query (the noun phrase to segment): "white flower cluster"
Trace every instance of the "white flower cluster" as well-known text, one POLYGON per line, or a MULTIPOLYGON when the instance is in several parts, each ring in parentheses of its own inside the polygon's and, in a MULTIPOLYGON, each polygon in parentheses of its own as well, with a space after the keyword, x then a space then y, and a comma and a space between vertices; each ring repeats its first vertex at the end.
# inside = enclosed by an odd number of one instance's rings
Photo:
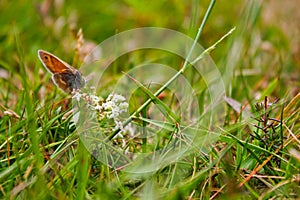
POLYGON ((103 110, 105 110, 106 114, 106 116, 110 119, 115 119, 119 117, 121 113, 126 112, 127 112, 128 107, 128 103, 124 101, 126 100, 123 96, 116 94, 111 94, 107 97, 106 102, 105 101, 102 105, 103 110))
POLYGON ((98 103, 104 100, 102 98, 97 96, 94 94, 87 93, 83 93, 79 90, 72 92, 73 97, 72 95, 73 100, 74 99, 78 102, 82 99, 86 102, 87 102, 89 106, 95 107, 96 106, 100 104, 98 103))
MULTIPOLYGON (((94 94, 85 93, 81 93, 81 91, 77 91, 73 93, 73 99, 77 100, 79 102, 80 100, 84 100, 89 108, 96 111, 100 120, 107 119, 112 119, 114 123, 114 126, 113 131, 120 129, 120 133, 115 136, 119 137, 123 138, 124 137, 120 134, 127 132, 129 128, 124 128, 121 120, 120 119, 120 115, 123 113, 127 112, 129 106, 125 98, 121 95, 112 93, 104 100, 100 97, 99 97, 94 94)), ((132 130, 128 131, 132 133, 132 130)))
MULTIPOLYGON (((121 130, 120 133, 122 132, 126 132, 126 131, 123 126, 122 121, 120 121, 119 117, 122 113, 127 112, 128 108, 128 103, 124 101, 127 100, 122 96, 118 94, 110 94, 107 98, 105 102, 102 103, 102 105, 97 107, 97 109, 99 112, 100 113, 104 113, 107 118, 109 119, 113 119, 113 120, 115 124, 114 131, 119 129, 121 130)), ((122 138, 124 137, 120 134, 117 134, 117 136, 122 138)))

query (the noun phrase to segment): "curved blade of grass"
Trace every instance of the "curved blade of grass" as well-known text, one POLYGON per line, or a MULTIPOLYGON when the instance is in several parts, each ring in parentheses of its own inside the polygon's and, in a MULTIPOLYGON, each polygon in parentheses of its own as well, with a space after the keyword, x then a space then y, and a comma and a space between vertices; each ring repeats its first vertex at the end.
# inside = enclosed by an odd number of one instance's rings
POLYGON ((180 121, 180 117, 175 114, 169 107, 156 96, 148 89, 141 83, 128 74, 126 74, 134 83, 138 85, 141 90, 142 88, 142 91, 150 97, 150 98, 155 104, 165 117, 172 121, 179 123, 180 121))
MULTIPOLYGON (((185 71, 187 67, 191 56, 198 41, 203 30, 204 26, 207 21, 210 14, 214 6, 215 2, 215 0, 211 0, 210 4, 207 10, 199 28, 193 44, 191 47, 189 52, 186 58, 182 68, 168 81, 159 89, 154 93, 154 96, 158 96, 160 94, 175 80, 185 71)), ((123 128, 124 127, 129 124, 132 120, 134 116, 135 116, 139 113, 153 101, 150 99, 148 99, 141 107, 137 109, 137 111, 132 114, 123 124, 123 128)), ((114 136, 120 132, 120 129, 115 130, 112 134, 108 136, 106 140, 111 140, 114 136)))

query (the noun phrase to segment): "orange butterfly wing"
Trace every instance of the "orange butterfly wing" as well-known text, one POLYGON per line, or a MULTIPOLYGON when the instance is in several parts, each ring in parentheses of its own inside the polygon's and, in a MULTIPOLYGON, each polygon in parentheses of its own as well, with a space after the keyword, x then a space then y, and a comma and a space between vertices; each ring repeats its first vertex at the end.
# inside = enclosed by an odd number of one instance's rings
POLYGON ((38 53, 39 57, 43 64, 46 69, 53 74, 57 73, 61 73, 67 70, 74 70, 74 68, 70 66, 70 65, 63 61, 58 58, 50 53, 42 50, 39 50, 38 53))
POLYGON ((71 92, 75 89, 76 90, 81 88, 85 86, 86 81, 85 79, 80 72, 68 64, 52 54, 48 52, 42 50, 38 50, 38 56, 45 68, 51 73, 52 73, 52 79, 55 84, 61 89, 66 92, 70 93, 71 92))

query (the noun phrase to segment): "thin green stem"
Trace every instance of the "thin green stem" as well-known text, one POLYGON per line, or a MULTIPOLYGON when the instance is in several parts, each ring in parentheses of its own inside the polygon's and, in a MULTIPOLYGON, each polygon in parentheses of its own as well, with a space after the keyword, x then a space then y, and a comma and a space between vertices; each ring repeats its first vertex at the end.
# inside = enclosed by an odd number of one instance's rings
MULTIPOLYGON (((215 3, 215 0, 211 0, 210 4, 206 12, 201 24, 199 28, 196 36, 188 54, 186 58, 182 68, 168 81, 159 89, 153 94, 156 96, 157 96, 163 92, 168 86, 182 74, 184 73, 187 67, 191 56, 203 30, 205 23, 206 23, 211 12, 215 3)), ((148 106, 151 103, 152 99, 148 99, 145 103, 136 110, 123 124, 124 127, 129 124, 132 120, 134 116, 135 116, 148 106)), ((111 140, 114 136, 120 132, 120 129, 117 129, 110 135, 105 139, 107 140, 111 140)))

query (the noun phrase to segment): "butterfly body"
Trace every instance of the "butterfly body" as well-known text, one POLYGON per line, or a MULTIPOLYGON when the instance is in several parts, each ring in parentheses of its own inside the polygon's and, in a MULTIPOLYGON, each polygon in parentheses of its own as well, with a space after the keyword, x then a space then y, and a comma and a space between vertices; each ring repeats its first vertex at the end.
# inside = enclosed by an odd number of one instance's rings
POLYGON ((70 93, 74 90, 80 89, 81 88, 85 86, 86 81, 85 79, 80 72, 68 64, 52 54, 48 52, 42 50, 38 50, 38 54, 39 58, 44 66, 52 75, 52 79, 53 81, 59 88, 68 93, 70 93))

